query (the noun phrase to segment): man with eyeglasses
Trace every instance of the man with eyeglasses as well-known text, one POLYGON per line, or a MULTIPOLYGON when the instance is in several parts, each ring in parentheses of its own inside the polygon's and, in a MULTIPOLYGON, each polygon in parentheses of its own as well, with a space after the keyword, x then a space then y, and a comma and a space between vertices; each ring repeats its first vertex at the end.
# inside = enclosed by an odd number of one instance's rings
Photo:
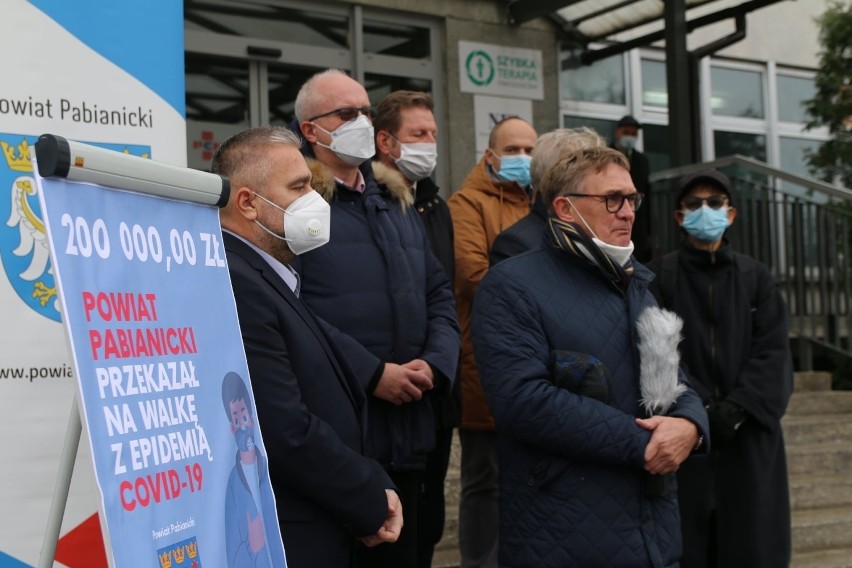
POLYGON ((750 257, 733 251, 724 234, 736 218, 730 179, 718 170, 705 170, 682 179, 676 196, 674 218, 686 236, 679 249, 648 265, 658 275, 651 288, 663 306, 677 313, 684 321, 681 364, 709 412, 712 452, 706 459, 689 460, 678 472, 678 492, 683 526, 684 552, 681 568, 752 568, 788 566, 791 558, 791 522, 785 450, 780 422, 792 391, 792 380, 786 308, 776 283, 767 268, 750 257))
POLYGON ((680 379, 672 396, 676 401, 666 414, 648 418, 640 405, 640 364, 636 322, 643 310, 657 306, 648 289, 653 274, 632 258, 631 228, 642 199, 631 181, 626 157, 611 148, 595 147, 565 152, 544 176, 539 188, 549 208, 545 245, 494 264, 480 285, 473 309, 473 341, 483 387, 495 420, 500 474, 500 565, 516 568, 564 567, 655 568, 676 566, 681 554, 680 524, 676 494, 647 481, 672 474, 693 451, 703 451, 702 438, 707 435, 707 417, 698 395, 680 379))
POLYGON ((367 452, 384 466, 400 493, 407 520, 397 543, 373 548, 360 547, 357 553, 359 567, 417 568, 418 496, 428 453, 435 447, 435 425, 428 392, 450 390, 456 371, 460 343, 452 290, 446 274, 433 253, 415 208, 411 191, 404 186, 377 183, 370 160, 375 153, 373 114, 365 88, 340 70, 327 70, 312 77, 301 87, 295 102, 296 123, 292 126, 304 137, 302 152, 311 162, 312 186, 331 203, 330 243, 299 256, 293 266, 301 276, 301 296, 316 314, 358 342, 375 357, 375 364, 354 369, 368 394, 367 452))

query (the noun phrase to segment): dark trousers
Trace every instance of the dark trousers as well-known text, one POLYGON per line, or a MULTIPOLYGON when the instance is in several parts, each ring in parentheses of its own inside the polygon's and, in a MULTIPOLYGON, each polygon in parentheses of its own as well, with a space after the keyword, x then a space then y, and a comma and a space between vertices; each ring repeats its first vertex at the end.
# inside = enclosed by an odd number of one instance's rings
POLYGON ((424 472, 419 496, 418 511, 418 568, 430 568, 433 556, 435 545, 440 541, 443 534, 445 522, 445 495, 444 491, 445 481, 449 464, 453 435, 453 428, 441 429, 436 430, 436 447, 427 457, 427 466, 424 472))
POLYGON ((397 487, 402 503, 404 525, 399 539, 393 544, 383 544, 370 548, 359 543, 356 555, 358 568, 417 568, 418 544, 418 512, 419 496, 423 475, 423 471, 412 471, 398 472, 392 471, 387 473, 397 487))

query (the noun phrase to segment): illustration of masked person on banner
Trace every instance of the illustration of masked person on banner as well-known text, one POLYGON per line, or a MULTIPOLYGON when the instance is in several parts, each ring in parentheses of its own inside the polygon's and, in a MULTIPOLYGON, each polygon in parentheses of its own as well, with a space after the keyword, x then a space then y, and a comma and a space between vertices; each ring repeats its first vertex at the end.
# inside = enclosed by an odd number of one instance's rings
POLYGON ((270 539, 278 539, 274 522, 264 523, 264 519, 275 519, 274 499, 268 480, 266 460, 257 446, 258 430, 253 414, 251 400, 245 383, 237 373, 230 372, 225 375, 222 385, 222 401, 238 448, 234 466, 229 477, 225 499, 226 539, 227 564, 228 568, 258 568, 287 567, 283 557, 272 560, 273 550, 280 550, 280 547, 268 547, 270 539))

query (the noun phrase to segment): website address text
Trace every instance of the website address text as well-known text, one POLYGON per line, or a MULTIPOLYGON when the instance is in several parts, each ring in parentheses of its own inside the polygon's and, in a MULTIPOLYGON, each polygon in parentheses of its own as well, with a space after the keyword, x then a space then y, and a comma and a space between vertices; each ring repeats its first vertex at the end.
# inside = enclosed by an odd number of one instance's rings
POLYGON ((40 379, 73 378, 74 375, 72 367, 68 365, 48 367, 17 367, 0 368, 0 380, 6 379, 34 381, 40 379))

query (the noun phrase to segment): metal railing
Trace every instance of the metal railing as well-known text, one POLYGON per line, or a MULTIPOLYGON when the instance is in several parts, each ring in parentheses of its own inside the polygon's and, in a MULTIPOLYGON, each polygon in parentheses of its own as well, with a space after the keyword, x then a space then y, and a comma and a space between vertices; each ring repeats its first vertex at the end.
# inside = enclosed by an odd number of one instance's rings
POLYGON ((850 295, 852 291, 852 190, 774 168, 754 159, 736 155, 709 162, 671 169, 652 175, 652 220, 655 231, 654 254, 663 254, 677 247, 682 235, 672 217, 678 181, 684 175, 709 168, 719 169, 729 176, 733 184, 732 200, 737 210, 737 217, 727 235, 735 250, 750 255, 768 266, 778 282, 788 306, 791 336, 796 342, 800 370, 812 369, 813 345, 821 345, 852 358, 850 295))

